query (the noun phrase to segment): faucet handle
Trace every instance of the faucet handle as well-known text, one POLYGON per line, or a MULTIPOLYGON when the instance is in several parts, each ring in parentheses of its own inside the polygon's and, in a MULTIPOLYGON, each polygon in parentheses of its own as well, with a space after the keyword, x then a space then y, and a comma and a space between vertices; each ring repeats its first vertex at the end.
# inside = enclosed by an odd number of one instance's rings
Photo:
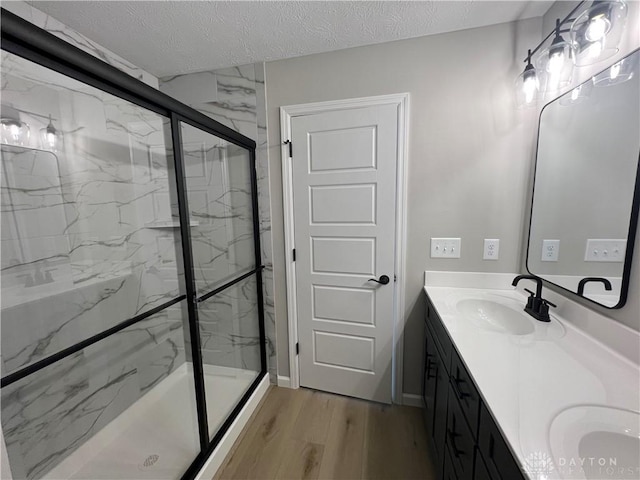
POLYGON ((556 308, 557 308, 557 305, 545 299, 542 299, 542 303, 549 306, 556 308))
POLYGON ((527 303, 525 309, 526 311, 527 309, 531 310, 535 308, 534 303, 535 301, 537 304, 537 300, 535 297, 535 293, 529 289, 525 288, 524 290, 530 294, 528 298, 527 299, 527 303))
POLYGON ((556 307, 556 305, 552 303, 545 299, 540 299, 540 303, 538 308, 538 312, 537 319, 543 322, 550 322, 549 310, 549 306, 556 307))

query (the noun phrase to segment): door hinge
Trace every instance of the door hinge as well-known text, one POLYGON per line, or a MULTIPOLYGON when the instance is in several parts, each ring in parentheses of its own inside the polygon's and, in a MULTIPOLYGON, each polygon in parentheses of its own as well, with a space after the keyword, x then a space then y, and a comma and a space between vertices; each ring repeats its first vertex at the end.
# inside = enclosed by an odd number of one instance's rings
POLYGON ((288 145, 289 149, 289 158, 292 158, 293 154, 292 148, 292 144, 291 140, 287 140, 283 142, 283 144, 288 145))
POLYGON ((296 260, 296 249, 294 248, 292 252, 292 256, 294 263, 296 260))
POLYGON ((296 355, 300 354, 299 353, 299 343, 296 343, 296 355))

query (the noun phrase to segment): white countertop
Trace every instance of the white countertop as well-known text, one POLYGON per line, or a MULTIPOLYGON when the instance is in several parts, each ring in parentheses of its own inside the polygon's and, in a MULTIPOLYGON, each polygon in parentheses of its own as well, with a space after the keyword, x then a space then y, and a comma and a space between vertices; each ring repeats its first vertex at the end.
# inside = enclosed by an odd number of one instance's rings
MULTIPOLYGON (((492 300, 519 311, 526 304, 526 295, 509 285, 515 274, 472 274, 466 277, 462 274, 445 275, 441 273, 427 272, 425 289, 476 384, 484 401, 519 461, 532 478, 576 478, 576 466, 571 473, 571 460, 578 461, 579 452, 571 447, 561 452, 566 457, 560 458, 557 446, 575 443, 568 432, 558 428, 550 429, 554 418, 570 407, 582 405, 599 405, 638 412, 640 408, 640 368, 633 361, 575 326, 579 322, 560 317, 552 310, 550 323, 540 322, 530 317, 534 330, 524 335, 509 335, 489 328, 461 312, 457 304, 462 299, 481 299, 492 300), (553 458, 554 466, 536 474, 526 465, 532 465, 533 458, 553 458), (470 288, 472 284, 483 288, 470 288), (550 430, 556 438, 550 438, 550 430)), ((639 339, 638 333, 621 325, 621 336, 635 335, 639 339)), ((566 308, 559 304, 558 312, 581 312, 574 307, 566 308)), ((529 281, 521 281, 521 287, 532 287, 529 281)), ((602 316, 604 323, 613 321, 602 316)), ((638 435, 638 426, 631 435, 638 435)), ((546 288, 542 296, 547 298, 546 288)), ((632 420, 640 419, 632 414, 632 420)))

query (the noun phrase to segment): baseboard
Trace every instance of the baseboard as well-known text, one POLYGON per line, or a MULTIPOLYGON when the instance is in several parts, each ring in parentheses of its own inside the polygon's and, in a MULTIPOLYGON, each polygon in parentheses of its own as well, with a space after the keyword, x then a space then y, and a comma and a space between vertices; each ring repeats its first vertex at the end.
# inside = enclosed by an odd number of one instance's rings
POLYGON ((406 393, 402 393, 402 404, 408 406, 418 407, 422 408, 423 406, 422 396, 420 395, 406 393))
POLYGON ((252 395, 249 399, 215 449, 206 461, 204 465, 196 476, 196 480, 208 480, 212 478, 223 463, 229 452, 261 400, 265 395, 270 384, 268 375, 265 375, 252 395))
POLYGON ((291 381, 290 377, 286 376, 282 376, 278 375, 277 378, 277 386, 281 387, 290 388, 291 388, 291 381))

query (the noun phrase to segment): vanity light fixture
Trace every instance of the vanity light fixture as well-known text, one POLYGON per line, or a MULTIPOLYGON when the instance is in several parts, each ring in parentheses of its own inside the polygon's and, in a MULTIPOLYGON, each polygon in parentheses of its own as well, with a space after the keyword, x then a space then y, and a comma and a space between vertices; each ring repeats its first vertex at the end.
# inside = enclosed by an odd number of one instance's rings
POLYGON ((49 121, 48 125, 40 130, 40 136, 42 145, 42 149, 54 152, 58 151, 61 148, 63 139, 62 138, 62 133, 57 129, 53 126, 51 115, 49 115, 49 121))
POLYGON ((584 34, 585 39, 590 42, 594 42, 602 40, 611 29, 611 24, 609 6, 606 2, 596 1, 586 15, 588 19, 586 23, 587 25, 584 34))
POLYGON ((533 50, 529 50, 525 61, 527 66, 516 82, 517 94, 517 102, 519 106, 528 106, 534 104, 538 91, 549 93, 570 85, 574 66, 588 65, 607 58, 618 52, 618 44, 621 38, 627 12, 627 6, 623 0, 594 0, 593 2, 582 1, 563 19, 557 19, 555 27, 533 50), (562 34, 570 33, 570 41, 565 40, 562 34), (536 89, 531 86, 533 77, 536 81, 536 89), (530 65, 533 58, 536 68, 530 65), (590 7, 584 8, 587 3, 591 3, 590 7))
POLYGON ((610 57, 618 52, 618 47, 627 14, 627 6, 623 0, 595 0, 591 6, 574 19, 570 29, 571 38, 575 48, 574 61, 577 66, 584 66, 596 63, 610 57))
POLYGON ((20 120, 19 112, 12 107, 4 105, 2 105, 2 116, 0 119, 0 132, 1 142, 4 144, 20 146, 24 146, 28 145, 30 134, 30 130, 28 124, 20 120))
POLYGON ((560 24, 560 20, 557 18, 556 23, 555 37, 551 45, 548 50, 546 70, 552 75, 559 75, 565 66, 566 62, 570 59, 572 48, 570 43, 564 40, 564 39, 561 35, 560 24))
POLYGON ((536 68, 531 63, 531 50, 529 50, 529 54, 527 58, 527 64, 523 72, 516 80, 517 96, 517 102, 519 106, 524 107, 533 105, 536 99, 540 84, 536 68))
POLYGON ((557 18, 554 38, 550 46, 543 51, 537 58, 537 65, 539 70, 545 73, 544 90, 551 92, 570 84, 573 71, 573 48, 571 43, 565 40, 561 34, 569 31, 567 30, 562 30, 560 19, 557 18))

